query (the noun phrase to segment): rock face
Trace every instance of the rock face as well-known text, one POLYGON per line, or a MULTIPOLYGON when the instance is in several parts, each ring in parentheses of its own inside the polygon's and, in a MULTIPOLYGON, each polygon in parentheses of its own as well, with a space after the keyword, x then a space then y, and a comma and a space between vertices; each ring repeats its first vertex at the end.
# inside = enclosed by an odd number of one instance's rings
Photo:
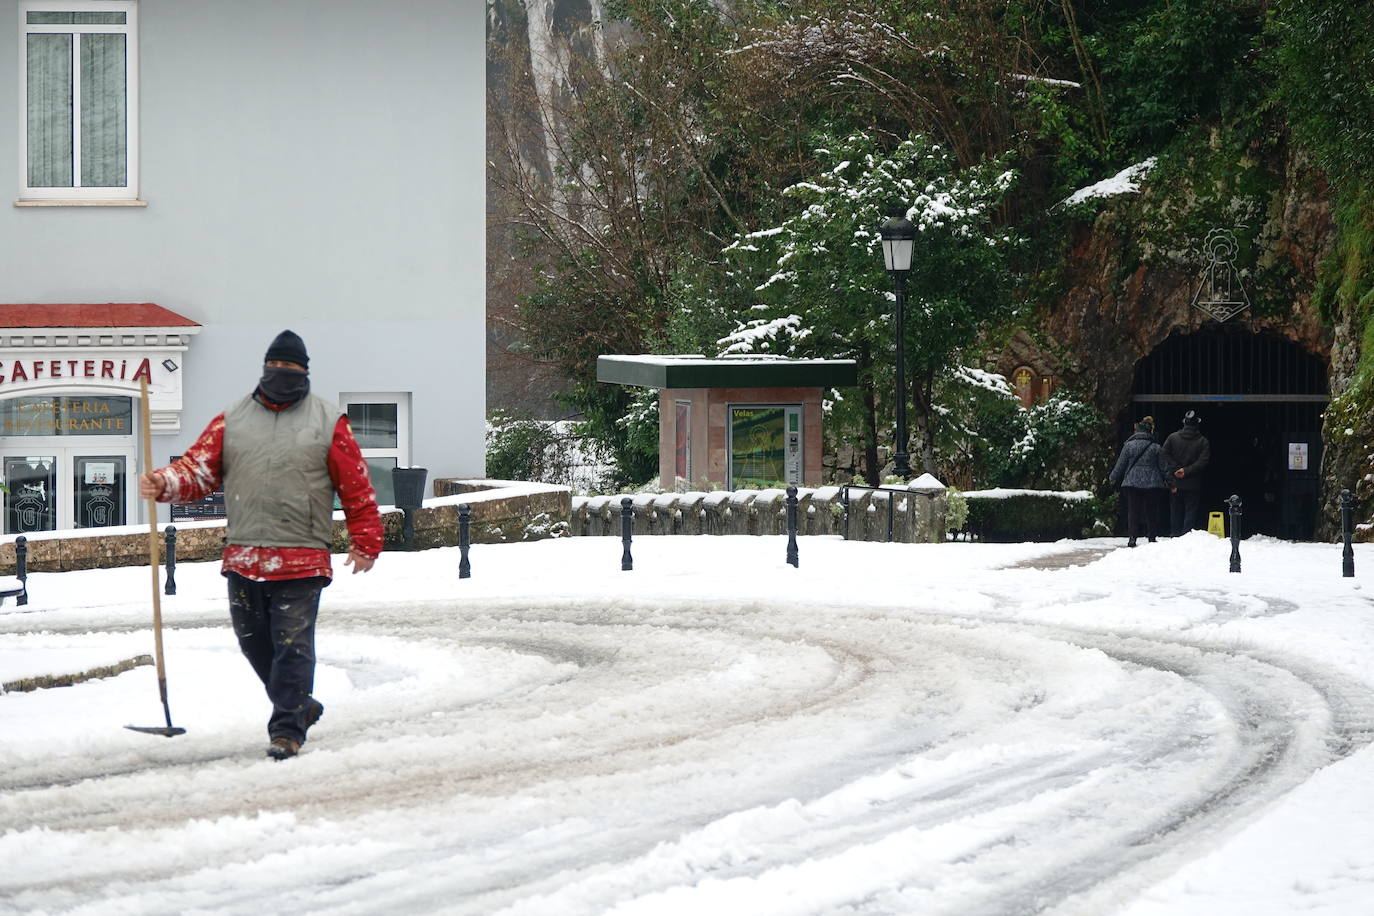
MULTIPOLYGON (((562 75, 570 59, 597 59, 600 29, 591 27, 602 17, 601 0, 489 0, 487 46, 487 161, 498 164, 515 147, 520 163, 536 181, 552 180, 547 119, 559 93, 566 91, 562 75)), ((556 403, 556 395, 570 386, 554 367, 531 356, 520 330, 519 299, 532 291, 532 276, 512 227, 518 215, 499 192, 499 183, 489 178, 487 185, 487 406, 546 419, 564 418, 568 413, 556 403)))
MULTIPOLYGON (((1069 215, 1069 239, 1058 292, 1042 303, 1038 322, 1013 336, 997 361, 997 370, 1009 378, 1022 366, 1086 396, 1105 416, 1121 424, 1131 417, 1137 366, 1172 336, 1219 330, 1219 324, 1191 303, 1203 276, 1205 260, 1197 249, 1209 225, 1226 229, 1248 220, 1237 261, 1253 306, 1228 320, 1226 331, 1279 336, 1326 365, 1330 394, 1339 395, 1353 376, 1361 329, 1323 322, 1312 302, 1319 267, 1332 249, 1335 231, 1326 182, 1299 154, 1281 149, 1264 161, 1245 159, 1228 167, 1217 181, 1215 164, 1225 151, 1211 150, 1210 161, 1181 163, 1147 178, 1141 192, 1098 200, 1095 211, 1069 215), (1198 188, 1206 182, 1212 199, 1203 199, 1198 188), (1234 223, 1225 222, 1230 213, 1239 214, 1234 223)), ((1351 438, 1327 428, 1323 434, 1323 470, 1318 537, 1330 537, 1339 516, 1329 510, 1350 471, 1351 438)), ((1111 429, 1102 431, 1103 456, 1115 454, 1116 437, 1111 429)))
MULTIPOLYGON (((1179 235, 1168 240, 1177 247, 1161 249, 1157 236, 1142 228, 1174 207, 1177 188, 1147 186, 1139 196, 1110 198, 1090 221, 1076 219, 1064 265, 1062 293, 1044 307, 1036 327, 1016 334, 997 363, 999 371, 1008 376, 1021 364, 1087 394, 1102 413, 1114 418, 1129 406, 1136 365, 1173 333, 1191 333, 1216 324, 1191 302, 1203 275, 1201 254, 1187 249, 1202 240, 1179 235)), ((1270 272, 1281 277, 1285 301, 1274 303, 1272 292, 1265 301, 1269 308, 1245 310, 1228 321, 1256 333, 1270 332, 1291 341, 1325 361, 1331 358, 1334 336, 1310 305, 1318 266, 1330 248, 1333 228, 1325 183, 1294 155, 1284 158, 1274 192, 1266 202, 1267 221, 1256 237, 1257 254, 1250 285, 1270 272)))

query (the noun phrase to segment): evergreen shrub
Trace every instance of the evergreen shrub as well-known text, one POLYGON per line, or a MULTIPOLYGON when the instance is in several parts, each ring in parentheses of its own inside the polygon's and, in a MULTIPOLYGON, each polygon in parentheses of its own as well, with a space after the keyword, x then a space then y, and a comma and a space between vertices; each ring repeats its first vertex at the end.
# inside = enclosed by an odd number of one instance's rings
POLYGON ((1075 497, 1060 491, 1025 491, 1008 495, 988 496, 975 492, 962 494, 968 506, 965 530, 973 538, 994 543, 1043 542, 1084 537, 1090 533, 1097 514, 1096 499, 1075 497))

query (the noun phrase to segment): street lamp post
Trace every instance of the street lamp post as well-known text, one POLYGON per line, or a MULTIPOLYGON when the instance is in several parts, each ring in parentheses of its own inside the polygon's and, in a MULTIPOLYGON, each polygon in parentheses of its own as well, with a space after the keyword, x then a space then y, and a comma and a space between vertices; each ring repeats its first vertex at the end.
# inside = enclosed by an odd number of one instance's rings
POLYGON ((894 472, 905 481, 910 480, 912 473, 909 461, 906 415, 905 349, 904 310, 907 273, 910 269, 916 232, 914 224, 903 215, 894 215, 885 220, 880 228, 885 267, 893 281, 896 307, 895 318, 896 358, 896 446, 894 458, 894 472))

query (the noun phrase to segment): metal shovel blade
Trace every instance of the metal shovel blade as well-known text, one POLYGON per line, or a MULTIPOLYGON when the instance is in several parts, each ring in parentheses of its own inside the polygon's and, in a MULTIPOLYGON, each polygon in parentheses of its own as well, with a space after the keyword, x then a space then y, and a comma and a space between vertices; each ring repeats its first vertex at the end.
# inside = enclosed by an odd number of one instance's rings
POLYGON ((186 729, 178 727, 145 727, 126 725, 125 728, 136 732, 160 735, 167 737, 172 737, 187 733, 186 729))

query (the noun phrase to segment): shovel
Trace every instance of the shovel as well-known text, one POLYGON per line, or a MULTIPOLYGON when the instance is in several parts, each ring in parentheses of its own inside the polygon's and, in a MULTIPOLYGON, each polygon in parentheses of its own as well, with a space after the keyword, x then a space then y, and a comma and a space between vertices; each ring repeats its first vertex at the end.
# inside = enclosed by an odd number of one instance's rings
MULTIPOLYGON (((173 726, 169 708, 163 651, 160 602, 159 552, 158 547, 156 501, 152 496, 146 500, 149 525, 148 544, 152 580, 153 622, 156 666, 160 696, 165 716, 166 726, 124 726, 133 731, 170 737, 184 734, 186 729, 173 726)), ((147 379, 140 379, 142 423, 143 466, 145 471, 151 469, 151 431, 147 379)))

